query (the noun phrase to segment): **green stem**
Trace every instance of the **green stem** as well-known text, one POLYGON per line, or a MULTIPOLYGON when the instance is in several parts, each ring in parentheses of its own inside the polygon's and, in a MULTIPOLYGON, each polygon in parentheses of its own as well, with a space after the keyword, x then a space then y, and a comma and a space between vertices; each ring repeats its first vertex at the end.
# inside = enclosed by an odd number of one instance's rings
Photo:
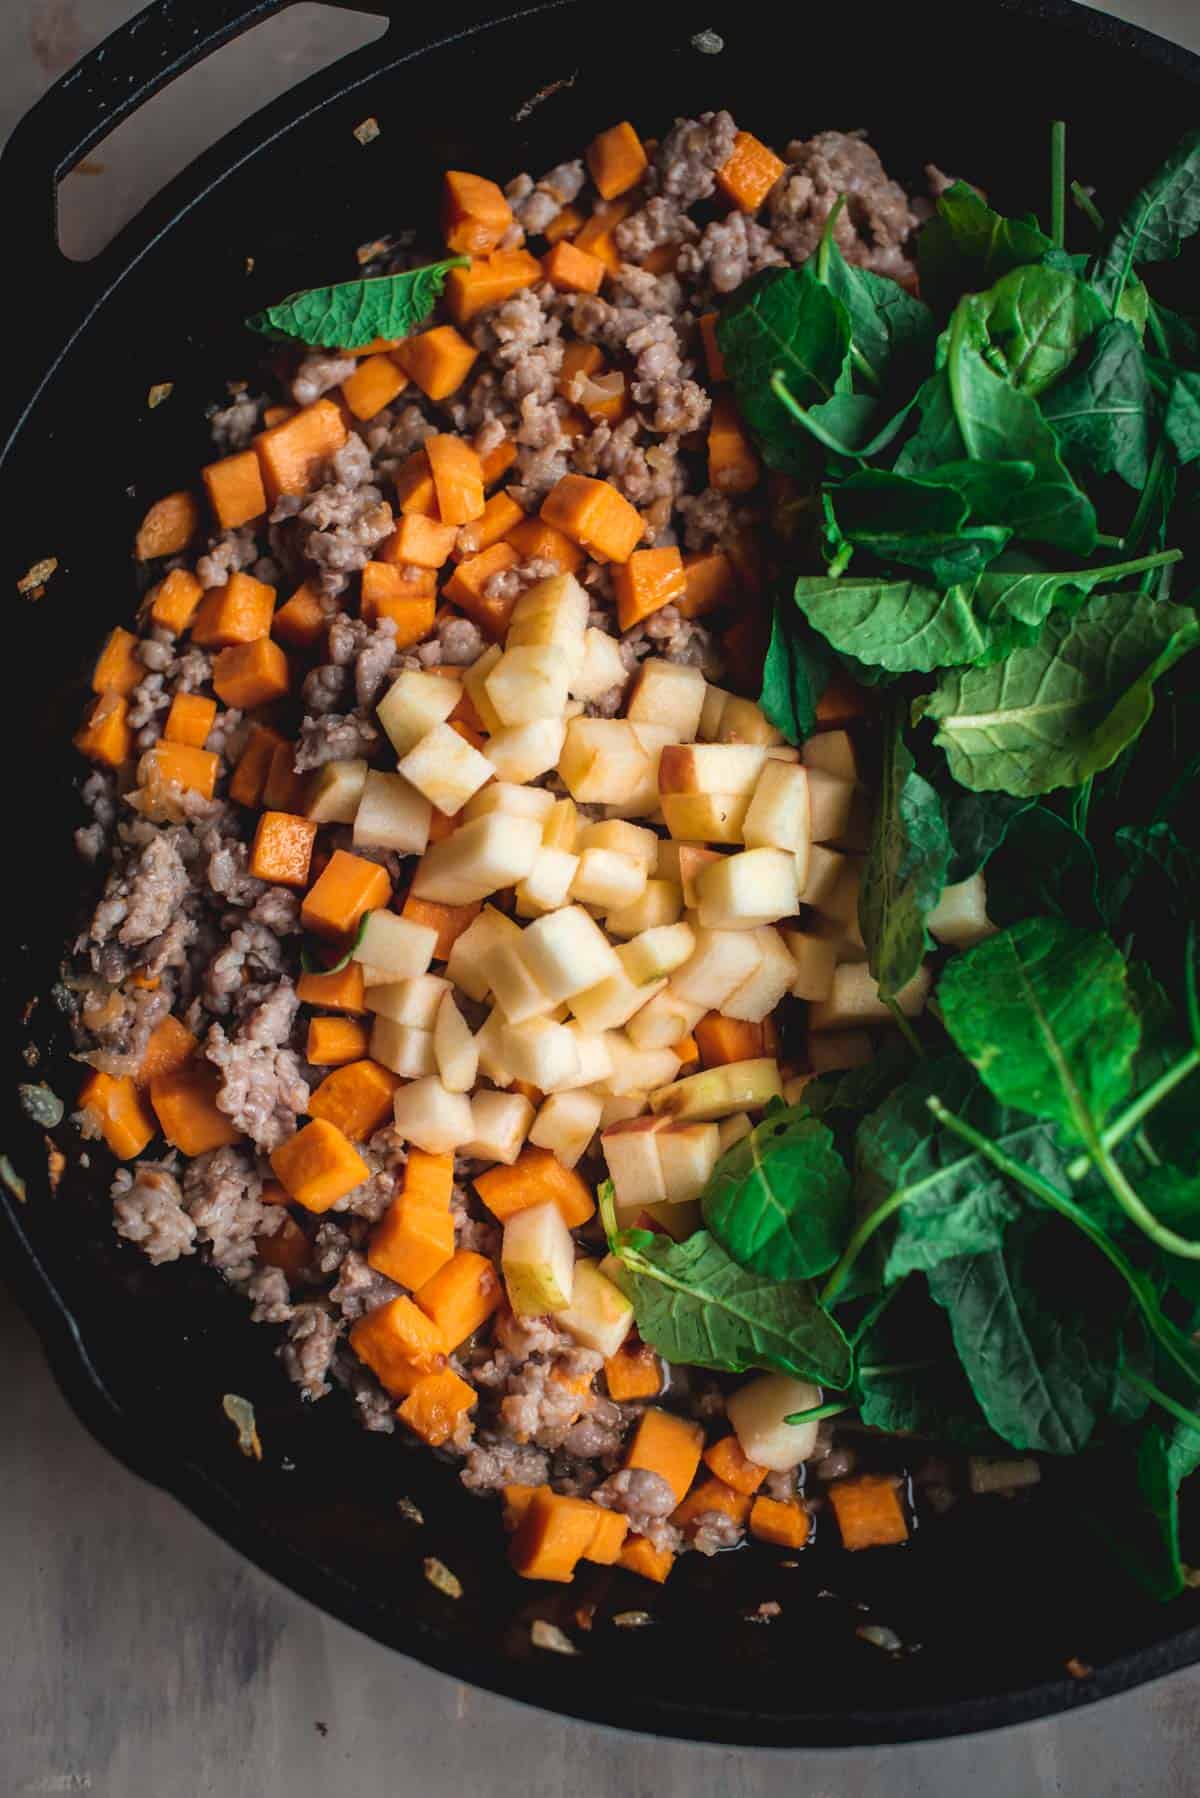
POLYGON ((1162 480, 1167 460, 1167 440, 1163 436, 1158 442, 1141 496, 1133 518, 1124 539, 1125 547, 1133 547, 1138 543, 1144 530, 1162 480))
POLYGON ((893 1021, 908 1044, 918 1058, 924 1059, 925 1051, 910 1020, 903 1012, 895 996, 886 996, 885 1001, 892 1015, 893 1021))
POLYGON ((1195 918, 1189 923, 1185 949, 1185 990, 1188 1024, 1196 1050, 1200 1052, 1200 987, 1197 976, 1197 928, 1195 918))
POLYGON ((997 1145, 954 1114, 937 1097, 929 1097, 927 1107, 941 1124, 972 1146, 1001 1173, 1073 1223, 1120 1273, 1155 1340, 1194 1384, 1198 1379, 1197 1352, 1190 1341, 1159 1309, 1149 1282, 1076 1202, 1032 1170, 1007 1155, 997 1145))
POLYGON ((1148 318, 1148 327, 1157 353, 1163 360, 1168 362, 1172 360, 1170 348, 1167 337, 1156 307, 1152 300, 1149 305, 1148 318))
POLYGON ((837 1402, 828 1402, 785 1416, 784 1423, 797 1426, 843 1414, 853 1407, 837 1402))
POLYGON ((1099 236, 1103 236, 1105 229, 1105 222, 1093 200, 1077 180, 1070 183, 1070 191, 1075 205, 1088 221, 1099 236))
POLYGON ((1187 1408, 1142 1376, 1126 1368, 1122 1376, 1128 1384, 1139 1390, 1162 1409, 1193 1430, 1200 1432, 1200 1416, 1187 1408))
POLYGON ((1121 537, 1104 533, 1097 533, 1096 542, 1099 546, 1117 548, 1122 548, 1124 540, 1121 537))
POLYGON ((1089 815, 1093 789, 1093 777, 1089 774, 1081 785, 1075 809, 1075 828, 1081 836, 1086 836, 1088 819, 1089 815))
POLYGON ((897 1363, 860 1366, 857 1371, 860 1378, 882 1378, 932 1368, 938 1364, 931 1357, 897 1363))
POLYGON ((818 252, 816 272, 818 281, 824 286, 828 286, 828 274, 834 231, 838 220, 845 208, 847 201, 846 193, 841 193, 827 217, 818 252))
POLYGON ((1114 580, 1122 579, 1180 561, 1184 555, 1182 549, 1171 549, 1158 551, 1124 562, 1104 566, 1099 572, 1114 580))
POLYGON ((1060 249, 1065 247, 1066 225, 1066 121, 1053 121, 1051 129, 1051 236, 1056 246, 1060 249))
POLYGON ((850 564, 855 550, 855 545, 844 541, 828 566, 828 573, 831 578, 839 578, 850 564))
POLYGON ((841 1256, 831 1271, 819 1296, 819 1302, 826 1310, 833 1303, 862 1251, 875 1233, 910 1199, 916 1198, 945 1179, 945 1168, 940 1168, 911 1185, 897 1189, 874 1210, 861 1220, 851 1235, 841 1256))
POLYGON ((850 460, 863 461, 881 452, 902 429, 915 402, 910 400, 870 443, 859 450, 846 445, 839 440, 807 409, 798 403, 788 388, 782 371, 778 370, 773 373, 769 384, 774 395, 800 424, 819 442, 833 453, 850 460))
MULTIPOLYGON (((1186 1054, 1154 1082, 1112 1123, 1098 1137, 1102 1150, 1110 1150, 1136 1129, 1141 1122, 1171 1091, 1200 1067, 1200 1049, 1194 1049, 1186 1054)), ((1068 1165, 1068 1175, 1074 1182, 1084 1178, 1092 1164, 1091 1156, 1083 1153, 1068 1165)))
POLYGON ((881 385, 879 376, 865 355, 852 340, 850 347, 850 356, 856 370, 877 393, 881 385))

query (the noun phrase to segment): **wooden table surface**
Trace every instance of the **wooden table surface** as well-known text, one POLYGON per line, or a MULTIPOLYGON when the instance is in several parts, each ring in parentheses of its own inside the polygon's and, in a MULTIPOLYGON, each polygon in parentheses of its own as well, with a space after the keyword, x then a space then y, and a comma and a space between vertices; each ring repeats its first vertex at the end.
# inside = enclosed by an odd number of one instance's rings
MULTIPOLYGON (((74 1421, 48 1375, 31 1331, 0 1290, 0 1520, 0 1797, 87 1792, 103 1798, 353 1798, 420 1792, 439 1798, 480 1791, 492 1798, 642 1798, 783 1798, 799 1790, 806 1798, 961 1798, 1185 1798, 1200 1794, 1200 1668, 1071 1716, 971 1740, 877 1750, 790 1754, 704 1748, 634 1738, 550 1717, 469 1689, 384 1650, 294 1598, 244 1562, 173 1501, 112 1462, 74 1421)), ((92 160, 105 165, 64 183, 64 228, 77 248, 89 248, 146 196, 150 168, 158 181, 264 99, 376 29, 374 24, 304 3, 275 25, 269 68, 242 43, 223 51, 221 68, 194 83, 186 106, 144 114, 92 160)), ((4 0, 0 7, 0 135, 71 62, 137 9, 126 0, 4 0)), ((1200 0, 1106 0, 1104 8, 1200 47, 1200 0)))

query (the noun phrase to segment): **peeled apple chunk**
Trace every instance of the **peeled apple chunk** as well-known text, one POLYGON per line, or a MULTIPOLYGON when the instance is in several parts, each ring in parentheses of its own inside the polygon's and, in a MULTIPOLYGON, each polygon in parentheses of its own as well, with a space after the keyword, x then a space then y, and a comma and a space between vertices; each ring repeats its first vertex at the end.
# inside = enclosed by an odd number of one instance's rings
POLYGON ((431 1154, 448 1154, 470 1140, 473 1134, 472 1109, 466 1095, 448 1092, 436 1075, 414 1080, 398 1089, 393 1100, 395 1128, 400 1138, 431 1154))
POLYGON ((446 992, 438 1009, 433 1030, 433 1046, 438 1075, 449 1092, 469 1093, 476 1080, 478 1068, 478 1053, 470 1027, 459 1010, 452 993, 446 992))
POLYGON ((511 1165, 517 1160, 534 1116, 532 1103, 523 1095, 485 1089, 475 1093, 471 1101, 473 1135, 462 1147, 463 1153, 472 1158, 511 1165))
MULTIPOLYGON (((815 1033, 852 1029, 867 1024, 888 1022, 892 1014, 887 1003, 879 997, 878 986, 866 963, 843 962, 834 969, 829 998, 811 1003, 809 1014, 809 1030, 815 1033)), ((916 1017, 923 1011, 931 984, 929 968, 922 967, 909 983, 895 995, 895 1002, 906 1017, 916 1017)))
POLYGON ((375 970, 387 980, 408 979, 422 974, 428 969, 437 940, 437 933, 432 927, 420 925, 391 911, 377 910, 368 913, 361 938, 352 951, 354 959, 375 970))
POLYGON ((650 658, 642 663, 628 700, 626 711, 630 721, 661 725, 670 729, 673 741, 683 744, 693 742, 697 736, 706 692, 706 683, 699 668, 658 658, 650 658))
POLYGON ((642 985, 670 974, 689 961, 695 949, 695 934, 687 923, 677 923, 644 931, 617 949, 617 954, 624 970, 635 985, 642 985))
POLYGON ((399 761, 397 771, 441 813, 451 815, 461 810, 467 801, 495 775, 494 765, 447 724, 440 724, 426 735, 399 761))
POLYGON ((549 1150, 564 1167, 573 1168, 581 1158, 600 1125, 604 1102, 599 1094, 588 1087, 554 1093, 546 1098, 538 1112, 529 1133, 530 1139, 535 1145, 549 1150))
POLYGON ((726 1412, 742 1450, 748 1459, 772 1471, 787 1472, 813 1454, 820 1425, 815 1421, 795 1426, 785 1423, 786 1416, 819 1406, 822 1401, 821 1387, 776 1372, 753 1378, 726 1399, 726 1412))
POLYGON ((616 686, 624 686, 630 677, 621 657, 619 640, 594 627, 589 627, 585 633, 582 663, 571 678, 570 691, 575 698, 585 702, 597 699, 616 686))
POLYGON ((651 1110, 657 1115, 690 1120, 717 1121, 741 1110, 762 1108, 774 1097, 782 1097, 782 1085, 777 1062, 772 1058, 755 1058, 725 1064, 679 1080, 650 1092, 651 1110))
POLYGON ((614 1187, 615 1201, 619 1212, 635 1211, 648 1204, 665 1202, 667 1194, 657 1139, 665 1126, 665 1120, 654 1117, 640 1117, 610 1125, 601 1135, 601 1146, 614 1187))
POLYGON ((795 854, 776 848, 754 848, 722 858, 702 869, 696 880, 699 921, 704 929, 754 929, 795 915, 799 901, 795 854))
POLYGON ((519 1316, 533 1316, 561 1310, 571 1304, 575 1255, 574 1240, 555 1202, 549 1201, 518 1212, 504 1224, 501 1253, 501 1269, 512 1311, 519 1316))
POLYGON ((455 941, 446 965, 446 977, 473 999, 480 1002, 486 998, 490 988, 490 959, 492 951, 499 943, 520 938, 520 929, 513 921, 493 907, 486 907, 455 941))
POLYGON ((541 845, 541 825, 537 819, 513 817, 491 812, 459 826, 451 835, 431 845, 418 866, 411 889, 412 897, 454 906, 474 903, 525 878, 531 871, 541 845))
POLYGON ((568 1000, 621 970, 617 955, 604 933, 586 911, 577 905, 563 908, 534 921, 522 932, 521 955, 534 979, 553 1003, 568 1000))
POLYGON ((698 1200, 721 1153, 719 1128, 715 1122, 674 1123, 657 1136, 657 1143, 668 1204, 682 1204, 698 1200))
POLYGON ((600 1271, 600 1264, 589 1260, 575 1262, 573 1287, 569 1306, 554 1313, 554 1322, 582 1346, 609 1358, 616 1354, 633 1326, 634 1309, 619 1288, 600 1271))
POLYGON ((561 718, 566 710, 568 669, 561 651, 549 646, 530 645, 506 649, 487 676, 485 682, 487 696, 503 726, 512 728, 545 718, 561 718))
POLYGON ((536 818, 545 828, 545 820, 554 808, 554 796, 544 789, 525 786, 507 779, 497 779, 477 793, 463 806, 463 822, 470 821, 492 812, 501 812, 509 815, 536 818))
POLYGON ((436 726, 448 719, 461 699, 461 688, 457 682, 421 671, 405 671, 400 674, 378 705, 377 714, 380 722, 398 756, 403 756, 436 726))
POLYGON ((353 823, 361 800, 369 768, 364 759, 330 761, 320 769, 310 790, 305 808, 306 816, 312 821, 320 823, 353 823))
POLYGON ((361 795, 353 818, 352 841, 354 849, 386 849, 404 855, 423 854, 428 845, 432 812, 431 802, 400 775, 370 770, 366 773, 361 795))
POLYGON ((574 718, 568 725, 558 770, 573 799, 580 803, 623 804, 635 799, 644 785, 650 760, 629 721, 622 719, 574 718))
POLYGON ((958 949, 967 948, 995 933, 997 928, 988 917, 986 884, 983 873, 977 873, 966 881, 944 888, 936 906, 926 917, 926 926, 937 941, 958 949))

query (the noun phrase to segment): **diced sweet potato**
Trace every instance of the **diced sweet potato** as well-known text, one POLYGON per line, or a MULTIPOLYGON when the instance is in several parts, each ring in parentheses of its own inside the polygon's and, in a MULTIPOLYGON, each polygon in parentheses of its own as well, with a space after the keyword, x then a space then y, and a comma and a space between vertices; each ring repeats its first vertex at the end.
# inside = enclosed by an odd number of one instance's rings
POLYGON ((468 324, 482 312, 499 305, 521 290, 538 282, 543 274, 539 262, 525 250, 496 251, 485 258, 473 260, 469 266, 452 269, 447 276, 444 292, 447 311, 457 326, 468 324))
POLYGON ((164 782, 172 782, 188 790, 196 791, 209 800, 213 797, 220 758, 214 753, 179 743, 161 740, 147 753, 155 766, 158 778, 164 782))
POLYGON ((726 494, 739 495, 750 491, 760 479, 761 465, 749 439, 732 397, 725 393, 716 395, 710 417, 707 443, 709 484, 716 490, 726 494))
POLYGON ((303 926, 318 935, 336 940, 353 934, 365 912, 386 906, 391 894, 391 885, 386 870, 379 864, 340 849, 335 850, 328 864, 303 900, 301 915, 303 926))
POLYGON ((437 939, 432 959, 446 961, 455 943, 479 913, 481 901, 454 907, 431 901, 422 900, 409 895, 401 909, 401 915, 414 922, 432 927, 437 931, 437 939))
POLYGON ((803 1549, 807 1544, 812 1530, 812 1520, 807 1508, 799 1502, 774 1500, 767 1497, 755 1497, 751 1508, 749 1522, 750 1533, 758 1539, 791 1550, 803 1549))
POLYGON ((513 223, 511 207, 502 190, 494 181, 465 171, 449 170, 443 176, 442 217, 443 236, 451 253, 476 257, 485 256, 498 245, 513 223))
POLYGON ((506 490, 495 493, 487 500, 479 516, 458 531, 453 559, 460 561, 478 554, 505 538, 523 521, 525 514, 520 506, 506 490))
POLYGON ((434 570, 440 569, 450 557, 457 537, 457 526, 411 511, 402 515, 397 528, 387 545, 387 563, 404 564, 434 570))
POLYGON ((368 1254, 370 1265, 397 1283, 412 1290, 422 1287, 449 1262, 454 1252, 455 1232, 454 1219, 449 1207, 427 1202, 402 1192, 393 1201, 388 1211, 372 1233, 368 1254))
POLYGON ((301 1002, 350 1013, 362 1013, 366 1011, 364 979, 362 965, 354 960, 335 972, 302 973, 297 984, 297 993, 301 1002))
POLYGON ((606 271, 605 266, 601 259, 562 239, 541 259, 544 278, 558 291, 594 294, 600 290, 606 271))
POLYGON ((513 465, 517 459, 517 446, 511 438, 506 437, 482 458, 482 467, 485 487, 493 486, 513 465))
POLYGON ((761 141, 746 131, 738 131, 730 157, 717 172, 717 186, 735 208, 746 213, 756 212, 787 166, 761 141))
POLYGON ((96 1118, 105 1143, 119 1160, 129 1160, 140 1154, 155 1135, 157 1127, 153 1116, 145 1105, 133 1079, 127 1076, 115 1078, 98 1070, 89 1075, 80 1094, 79 1105, 96 1118))
POLYGON ((510 1560, 517 1573, 525 1578, 570 1583, 579 1562, 595 1539, 597 1527, 595 1512, 599 1508, 587 1500, 564 1497, 544 1487, 534 1490, 516 1530, 510 1549, 510 1560))
POLYGON ((216 719, 217 708, 216 701, 195 693, 177 693, 171 703, 163 730, 165 740, 186 744, 196 748, 203 748, 216 719))
POLYGON ((415 451, 406 459, 396 478, 397 508, 402 515, 417 514, 437 519, 437 506, 432 474, 425 451, 421 448, 415 451))
POLYGON ((166 1141, 186 1156, 193 1157, 238 1140, 241 1133, 233 1122, 217 1105, 218 1076, 215 1068, 192 1063, 152 1078, 150 1082, 150 1100, 166 1141))
POLYGON ((695 1034, 705 1068, 713 1067, 733 1062, 761 1058, 764 1054, 762 1028, 760 1024, 748 1023, 710 1012, 695 1025, 695 1034))
POLYGON ((731 1433, 705 1448, 703 1462, 717 1478, 736 1491, 752 1497, 766 1477, 768 1469, 752 1461, 744 1454, 736 1435, 731 1433))
POLYGON ((627 1538, 629 1526, 627 1517, 618 1512, 607 1510, 599 1506, 593 1508, 599 1513, 595 1521, 595 1533, 582 1558, 590 1562, 601 1565, 612 1565, 617 1563, 627 1538))
POLYGON ((564 239, 573 237, 584 223, 584 215, 573 205, 566 205, 546 226, 543 234, 551 246, 564 239))
POLYGON ((133 736, 128 721, 128 702, 124 696, 108 692, 98 695, 85 714, 84 719, 73 740, 77 749, 88 758, 111 768, 120 767, 132 754, 133 736))
POLYGON ((283 1272, 292 1286, 301 1283, 310 1266, 311 1250, 308 1238, 297 1222, 290 1216, 284 1218, 279 1228, 273 1234, 256 1237, 255 1246, 259 1258, 262 1262, 283 1272))
POLYGON ((135 557, 143 561, 183 553, 195 535, 200 523, 199 508, 193 494, 182 490, 167 494, 152 504, 142 519, 135 540, 135 557))
POLYGON ((443 589, 444 597, 474 621, 491 640, 501 639, 507 629, 515 603, 515 595, 509 599, 487 595, 486 588, 494 576, 515 565, 522 558, 509 542, 499 542, 482 552, 459 563, 443 589))
POLYGON ((441 1447, 453 1437, 461 1417, 477 1403, 477 1393, 470 1385, 451 1369, 446 1368, 420 1378, 398 1409, 398 1417, 431 1447, 441 1447))
POLYGON ((192 626, 193 641, 201 647, 216 648, 252 642, 270 634, 276 596, 275 589, 243 571, 232 573, 224 585, 208 590, 197 611, 192 626))
POLYGON ((576 574, 586 558, 583 549, 560 530, 541 518, 531 517, 524 520, 510 531, 506 540, 522 561, 541 559, 556 561, 561 573, 576 574))
POLYGON ((350 1141, 338 1127, 325 1119, 317 1117, 273 1152, 270 1158, 272 1170, 294 1200, 317 1214, 325 1211, 370 1177, 370 1171, 350 1141))
POLYGON ((632 1535, 627 1538, 618 1557, 618 1565, 629 1571, 660 1584, 665 1582, 673 1566, 675 1557, 669 1550, 656 1548, 644 1536, 632 1535))
POLYGON ((675 603, 684 595, 686 583, 681 553, 677 547, 633 551, 622 567, 617 569, 614 581, 620 629, 624 632, 667 604, 675 603))
POLYGON ((636 186, 648 165, 648 158, 638 134, 628 120, 597 135, 588 146, 585 153, 588 168, 595 186, 605 201, 611 201, 636 186))
POLYGON ((447 1352, 453 1352, 491 1316, 503 1301, 503 1291, 498 1274, 489 1258, 469 1250, 460 1250, 415 1293, 416 1302, 437 1327, 445 1343, 447 1352))
POLYGON ((400 1296, 368 1312, 353 1324, 349 1338, 352 1349, 373 1371, 387 1391, 398 1397, 407 1395, 420 1379, 437 1370, 443 1363, 445 1346, 437 1329, 408 1296, 400 1296))
POLYGON ((610 274, 618 274, 621 264, 621 257, 615 242, 615 227, 634 209, 632 196, 626 195, 606 204, 599 205, 574 234, 573 241, 576 246, 601 260, 610 274))
POLYGON ((481 461, 474 449, 464 438, 446 433, 436 433, 425 440, 424 447, 432 475, 440 519, 447 525, 460 526, 479 518, 484 510, 484 485, 481 461))
POLYGON ((153 590, 149 614, 152 622, 177 635, 187 630, 203 596, 204 590, 195 575, 181 567, 168 572, 153 590))
POLYGON ((642 1416, 626 1454, 625 1465, 631 1468, 642 1468, 659 1474, 671 1488, 677 1504, 682 1502, 695 1476, 704 1442, 704 1432, 700 1425, 660 1409, 648 1409, 642 1416))
POLYGON ((281 741, 272 751, 262 795, 262 803, 265 808, 300 815, 306 814, 311 777, 306 774, 298 774, 294 769, 295 744, 281 741))
POLYGON ((383 561, 371 561, 362 570, 360 592, 360 612, 364 622, 373 627, 386 617, 396 624, 396 646, 398 650, 408 648, 422 641, 433 629, 436 611, 436 601, 432 574, 427 593, 422 584, 406 579, 401 569, 383 561))
POLYGON ((448 1153, 433 1154, 410 1145, 404 1170, 402 1190, 405 1196, 418 1203, 436 1207, 448 1211, 452 1202, 454 1177, 454 1156, 448 1153))
POLYGON ((202 468, 202 475, 211 506, 218 523, 224 531, 235 530, 263 516, 267 509, 268 502, 259 461, 253 450, 244 450, 214 462, 202 468))
POLYGON ((452 325, 443 325, 405 340, 395 353, 400 364, 426 396, 435 401, 443 400, 458 389, 466 378, 479 353, 452 325))
POLYGON ((143 679, 147 671, 145 666, 136 655, 137 638, 122 627, 116 627, 110 633, 96 662, 91 683, 93 692, 100 694, 108 692, 126 695, 143 679))
POLYGON ((357 1141, 367 1141, 391 1115, 393 1096, 400 1082, 396 1076, 373 1060, 367 1058, 335 1069, 310 1093, 309 1115, 333 1123, 348 1137, 357 1141))
POLYGON ((269 637, 261 637, 252 642, 236 644, 220 651, 214 660, 212 678, 214 690, 227 706, 247 710, 272 702, 287 694, 290 680, 287 658, 282 648, 269 637))
POLYGON ((197 1039, 174 1014, 167 1014, 155 1028, 148 1039, 137 1076, 137 1083, 144 1086, 157 1076, 174 1072, 191 1061, 197 1047, 197 1039))
POLYGON ((618 1403, 658 1396, 662 1386, 662 1367, 656 1352, 647 1344, 627 1340, 614 1355, 606 1359, 604 1371, 610 1397, 618 1403))
POLYGON ((341 390, 346 406, 356 419, 363 421, 369 420, 391 403, 408 386, 408 378, 390 354, 383 353, 365 357, 360 360, 354 374, 342 382, 341 390))
POLYGON ((609 482, 569 473, 562 477, 543 502, 540 516, 598 559, 621 563, 627 561, 643 535, 644 525, 641 516, 625 497, 609 482))
POLYGON ((716 327, 719 315, 715 311, 702 314, 698 322, 708 375, 713 384, 725 381, 727 377, 724 359, 716 337, 716 327))
POLYGON ((894 1545, 908 1540, 908 1526, 901 1501, 898 1480, 886 1475, 863 1474, 851 1479, 832 1482, 826 1489, 836 1519, 844 1548, 853 1551, 878 1546, 894 1545))
POLYGON ((337 1066, 365 1058, 369 1045, 369 1031, 364 1023, 349 1017, 322 1017, 313 1018, 310 1022, 307 1037, 305 1054, 309 1063, 315 1066, 337 1066))
POLYGON ((313 847, 317 834, 318 824, 295 815, 265 810, 259 818, 249 860, 249 872, 254 878, 299 888, 307 884, 313 847))
POLYGON ((271 763, 276 751, 287 747, 278 733, 263 725, 256 724, 252 726, 240 760, 230 782, 229 793, 232 800, 244 806, 257 807, 262 801, 271 763))
POLYGON ((685 594, 675 602, 681 615, 690 618, 699 618, 732 602, 736 594, 736 577, 732 562, 722 550, 711 550, 684 555, 685 594))
POLYGON ((254 451, 262 472, 263 486, 272 503, 286 494, 302 494, 309 490, 319 469, 345 442, 348 432, 339 407, 332 399, 325 397, 299 410, 283 421, 260 433, 254 440, 254 451))
POLYGON ((329 616, 322 608, 318 597, 307 583, 303 583, 275 613, 271 625, 272 634, 290 647, 309 650, 319 642, 328 625, 329 616))
POLYGON ((578 1228, 595 1213, 595 1203, 589 1186, 575 1170, 564 1167, 550 1150, 527 1145, 511 1166, 498 1164, 475 1178, 474 1184, 477 1192, 494 1216, 503 1223, 518 1212, 545 1202, 554 1202, 570 1230, 578 1228))
POLYGON ((735 1525, 744 1526, 751 1507, 751 1498, 715 1477, 701 1481, 694 1486, 674 1512, 671 1521, 679 1528, 688 1529, 693 1527, 705 1513, 716 1512, 728 1517, 735 1525))

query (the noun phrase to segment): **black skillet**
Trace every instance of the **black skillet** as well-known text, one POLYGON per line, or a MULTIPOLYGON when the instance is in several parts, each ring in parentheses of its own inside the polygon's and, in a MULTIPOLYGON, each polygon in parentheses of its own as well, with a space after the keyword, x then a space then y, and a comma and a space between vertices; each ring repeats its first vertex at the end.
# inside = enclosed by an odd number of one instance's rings
MULTIPOLYGON (((868 126, 890 169, 915 183, 927 159, 980 181, 1005 211, 1042 200, 1049 119, 1070 118, 1072 168, 1110 209, 1200 111, 1200 59, 1064 0, 870 0, 839 7, 561 1, 494 22, 487 4, 418 9, 363 0, 393 18, 386 36, 272 105, 190 167, 93 263, 68 264, 55 243, 55 180, 171 76, 279 7, 280 0, 158 0, 57 83, 17 130, 0 164, 0 208, 9 246, 10 322, 0 417, 5 664, 15 680, 3 708, 7 803, 5 1005, 16 1035, 9 1082, 28 1075, 15 1050, 36 1042, 45 1078, 70 1094, 76 1078, 50 997, 62 946, 87 895, 70 843, 80 768, 68 745, 100 634, 133 610, 128 545, 148 500, 191 479, 207 448, 202 408, 231 376, 251 375, 257 348, 238 323, 252 308, 301 286, 351 273, 357 243, 412 225, 432 242, 438 175, 448 165, 496 174, 548 167, 620 116, 659 133, 675 115, 723 105, 770 142, 828 127, 868 126), (47 555, 59 560, 42 600, 17 600, 12 583, 47 555), (690 41, 704 27, 724 38, 723 54, 702 54, 690 41), (370 114, 383 134, 365 149, 351 133, 370 114), (170 403, 148 411, 147 388, 174 380, 170 403)), ((259 1566, 341 1619, 430 1665, 489 1689, 574 1716, 687 1738, 774 1746, 897 1741, 977 1730, 1068 1708, 1200 1659, 1200 1600, 1161 1608, 1138 1596, 1079 1533, 1071 1505, 1053 1478, 1029 1505, 980 1500, 921 1530, 910 1549, 843 1556, 812 1551, 790 1568, 760 1548, 682 1563, 665 1590, 598 1568, 568 1591, 523 1585, 507 1571, 497 1511, 468 1497, 435 1459, 360 1430, 339 1397, 302 1409, 241 1301, 195 1264, 155 1270, 111 1233, 100 1156, 49 1193, 41 1136, 19 1115, 9 1084, 1 1144, 29 1183, 24 1205, 0 1190, 0 1264, 40 1332, 55 1375, 86 1427, 130 1468, 166 1488, 259 1566), (238 1455, 219 1398, 232 1390, 254 1401, 266 1453, 260 1465, 238 1455), (583 1649, 573 1660, 532 1649, 528 1625, 539 1616, 567 1625, 583 1649), (461 1601, 440 1596, 421 1571, 431 1553, 461 1577, 461 1601), (892 1628, 911 1651, 894 1658, 855 1633, 867 1621, 892 1628), (652 1627, 619 1630, 608 1619, 634 1607, 653 1612, 652 1627), (783 1607, 772 1624, 746 1620, 764 1598, 783 1607), (396 1507, 410 1497, 429 1521, 419 1530, 396 1507), (581 1603, 597 1607, 590 1632, 572 1620, 581 1603)))

